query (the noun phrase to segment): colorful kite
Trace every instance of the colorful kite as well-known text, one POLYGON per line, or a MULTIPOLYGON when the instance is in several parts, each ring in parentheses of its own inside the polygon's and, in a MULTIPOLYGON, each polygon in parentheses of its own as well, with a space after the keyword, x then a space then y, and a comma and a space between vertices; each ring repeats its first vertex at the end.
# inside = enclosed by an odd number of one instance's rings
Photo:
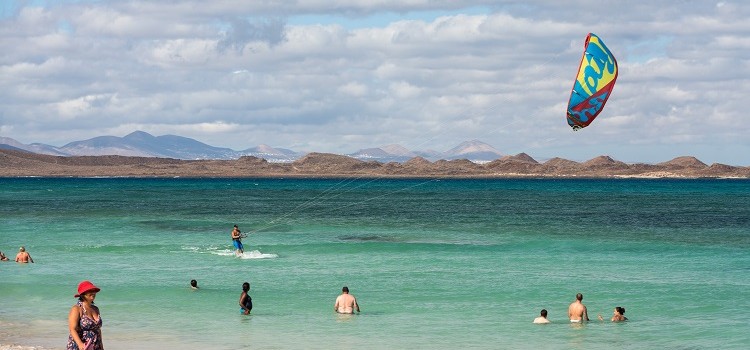
POLYGON ((606 102, 610 96, 617 78, 618 70, 616 59, 597 35, 589 33, 585 42, 584 51, 571 94, 567 110, 567 122, 575 131, 589 125, 603 109, 606 102))

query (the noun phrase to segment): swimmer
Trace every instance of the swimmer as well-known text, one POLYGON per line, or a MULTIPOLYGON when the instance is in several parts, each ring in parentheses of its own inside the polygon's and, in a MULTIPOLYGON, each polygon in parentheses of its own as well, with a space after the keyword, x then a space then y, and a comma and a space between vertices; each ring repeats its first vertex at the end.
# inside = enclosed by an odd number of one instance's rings
MULTIPOLYGON (((614 308, 613 315, 611 319, 611 322, 618 322, 627 321, 628 319, 624 316, 625 310, 626 309, 623 307, 618 306, 614 308)), ((599 320, 603 321, 604 320, 602 316, 598 315, 599 320)))
POLYGON ((248 282, 244 282, 242 286, 242 292, 240 296, 239 302, 240 308, 240 313, 245 315, 249 315, 253 307, 251 298, 248 294, 250 289, 250 285, 248 282))
POLYGON ((334 307, 334 311, 338 313, 345 314, 353 314, 355 309, 358 314, 360 312, 360 308, 354 296, 349 294, 349 290, 347 286, 342 287, 342 294, 338 296, 335 302, 334 307))
POLYGON ((199 289, 198 284, 197 286, 197 281, 194 279, 190 281, 191 289, 199 289))
POLYGON ((28 252, 27 253, 24 246, 20 247, 19 252, 15 258, 15 262, 22 263, 34 263, 33 259, 32 258, 28 252))
POLYGON ((575 323, 579 323, 585 321, 590 321, 588 315, 586 306, 582 303, 583 295, 580 293, 578 293, 574 302, 570 304, 568 312, 570 322, 575 323))
POLYGON ((547 311, 546 309, 542 309, 540 313, 540 316, 534 319, 533 323, 536 324, 544 324, 551 323, 547 318, 547 311))

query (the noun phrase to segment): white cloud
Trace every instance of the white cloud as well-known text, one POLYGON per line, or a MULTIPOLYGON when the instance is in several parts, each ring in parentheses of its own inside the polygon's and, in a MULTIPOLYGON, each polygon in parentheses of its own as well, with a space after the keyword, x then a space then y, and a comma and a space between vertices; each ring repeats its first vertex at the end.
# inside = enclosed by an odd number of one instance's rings
MULTIPOLYGON (((16 15, 0 19, 0 48, 5 53, 0 62, 0 131, 6 136, 29 142, 65 143, 110 133, 122 136, 137 129, 157 134, 180 134, 217 146, 243 149, 262 144, 338 153, 387 144, 445 150, 464 140, 479 139, 501 149, 546 157, 592 158, 602 152, 625 159, 671 154, 672 148, 689 146, 704 154, 732 143, 748 149, 750 124, 743 101, 749 93, 750 6, 742 2, 684 2, 662 7, 659 3, 606 1, 594 9, 589 1, 533 1, 517 7, 515 1, 298 1, 294 3, 228 1, 154 1, 76 1, 45 7, 31 5, 20 8, 16 15), (600 35, 620 62, 620 77, 604 112, 584 132, 572 133, 565 121, 565 108, 588 30, 600 35), (290 24, 298 16, 316 16, 325 21, 309 24, 290 24), (595 15, 610 18, 593 27, 580 21, 595 15), (583 142, 592 146, 583 151, 574 145, 583 142), (696 139, 707 147, 697 149, 696 139)), ((747 156, 725 152, 714 161, 747 165, 747 156)))

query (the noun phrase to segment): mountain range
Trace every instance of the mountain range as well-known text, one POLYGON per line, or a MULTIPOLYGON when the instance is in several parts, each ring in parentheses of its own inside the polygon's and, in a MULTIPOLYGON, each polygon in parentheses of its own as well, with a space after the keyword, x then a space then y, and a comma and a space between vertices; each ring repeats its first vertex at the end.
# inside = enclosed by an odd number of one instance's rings
MULTIPOLYGON (((24 144, 8 137, 0 137, 0 149, 21 150, 39 154, 59 156, 100 156, 111 155, 137 157, 145 157, 168 158, 184 160, 229 160, 238 159, 244 156, 251 156, 264 159, 272 163, 288 163, 304 157, 309 152, 301 152, 264 145, 237 151, 227 148, 215 147, 190 138, 174 135, 154 136, 144 131, 136 131, 123 137, 109 136, 100 136, 85 140, 71 142, 61 147, 57 147, 40 143, 24 144)), ((346 156, 361 160, 385 163, 392 162, 403 163, 417 156, 432 161, 443 160, 466 159, 476 163, 486 163, 501 158, 502 154, 491 146, 478 140, 464 142, 445 152, 428 151, 413 151, 399 145, 388 145, 383 147, 362 149, 346 156)))

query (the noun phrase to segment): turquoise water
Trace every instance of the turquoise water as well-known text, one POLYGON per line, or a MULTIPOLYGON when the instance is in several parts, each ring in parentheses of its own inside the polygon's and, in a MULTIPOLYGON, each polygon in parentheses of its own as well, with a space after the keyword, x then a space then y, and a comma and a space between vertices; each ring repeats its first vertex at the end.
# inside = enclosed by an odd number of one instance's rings
POLYGON ((750 341, 745 312, 750 305, 750 180, 570 180, 532 179, 473 180, 298 179, 23 179, 0 179, 0 250, 12 257, 23 244, 37 263, 33 264, 0 263, 0 343, 63 349, 67 338, 67 317, 78 282, 87 278, 103 289, 96 298, 104 319, 103 336, 107 349, 235 349, 252 348, 275 349, 536 348, 567 349, 600 348, 665 349, 745 348, 750 341), (592 320, 598 313, 609 319, 615 306, 625 306, 628 323, 597 322, 571 326, 566 319, 567 307, 577 292, 582 292, 592 320), (362 314, 346 317, 332 312, 333 301, 345 284, 361 303, 362 314), (233 257, 229 234, 234 223, 247 233, 245 257, 233 257), (240 316, 237 303, 244 281, 250 282, 254 308, 251 316, 240 316), (550 325, 532 325, 541 308, 549 310, 550 325), (198 279, 200 291, 189 290, 189 279, 198 279))

